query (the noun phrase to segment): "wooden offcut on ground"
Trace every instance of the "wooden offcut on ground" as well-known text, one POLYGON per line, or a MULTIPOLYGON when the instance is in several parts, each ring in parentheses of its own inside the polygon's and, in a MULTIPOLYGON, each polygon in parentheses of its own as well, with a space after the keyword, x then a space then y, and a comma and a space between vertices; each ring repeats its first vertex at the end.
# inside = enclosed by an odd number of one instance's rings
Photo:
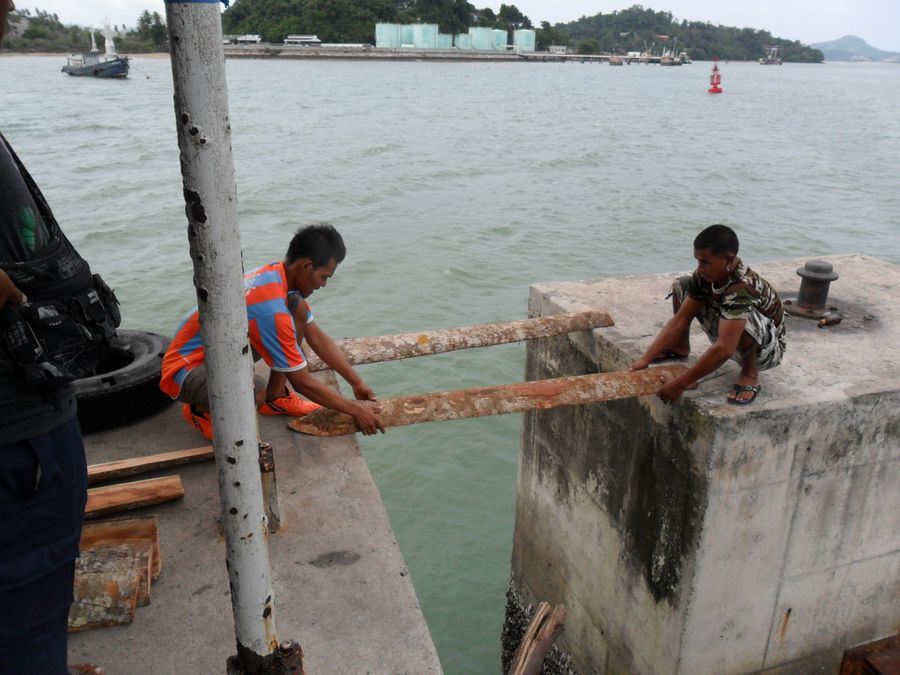
POLYGON ((151 582, 159 577, 162 567, 157 516, 140 517, 84 523, 80 544, 81 554, 76 563, 74 586, 74 599, 69 616, 69 631, 74 632, 130 623, 134 620, 135 607, 149 605, 151 582))
POLYGON ((89 489, 85 511, 85 518, 89 519, 120 511, 136 509, 179 499, 184 496, 184 490, 180 477, 175 475, 125 483, 89 489))

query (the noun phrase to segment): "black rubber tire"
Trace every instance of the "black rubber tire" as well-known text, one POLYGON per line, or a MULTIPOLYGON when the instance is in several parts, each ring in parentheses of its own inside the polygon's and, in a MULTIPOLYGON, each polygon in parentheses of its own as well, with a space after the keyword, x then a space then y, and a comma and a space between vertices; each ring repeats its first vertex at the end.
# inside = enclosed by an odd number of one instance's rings
POLYGON ((113 349, 98 368, 99 374, 74 381, 79 421, 83 432, 87 433, 109 429, 133 423, 162 409, 173 401, 159 389, 162 359, 171 339, 154 333, 128 330, 119 330, 117 335, 111 342, 113 349))

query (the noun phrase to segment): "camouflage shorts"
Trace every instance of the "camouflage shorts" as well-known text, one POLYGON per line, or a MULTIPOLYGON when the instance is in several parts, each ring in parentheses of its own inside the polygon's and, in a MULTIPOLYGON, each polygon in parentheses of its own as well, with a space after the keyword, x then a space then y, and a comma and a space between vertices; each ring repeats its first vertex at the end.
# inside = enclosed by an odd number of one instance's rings
MULTIPOLYGON (((778 366, 781 362, 786 346, 786 335, 784 323, 777 325, 772 319, 765 316, 755 309, 751 309, 745 325, 744 330, 759 346, 759 353, 757 359, 757 368, 762 371, 778 366)), ((707 304, 696 317, 701 327, 712 343, 718 339, 718 329, 720 317, 713 306, 707 304)), ((673 285, 672 292, 678 299, 680 303, 684 301, 690 280, 690 276, 684 276, 678 278, 673 285)), ((738 351, 730 358, 740 364, 743 355, 738 351)))

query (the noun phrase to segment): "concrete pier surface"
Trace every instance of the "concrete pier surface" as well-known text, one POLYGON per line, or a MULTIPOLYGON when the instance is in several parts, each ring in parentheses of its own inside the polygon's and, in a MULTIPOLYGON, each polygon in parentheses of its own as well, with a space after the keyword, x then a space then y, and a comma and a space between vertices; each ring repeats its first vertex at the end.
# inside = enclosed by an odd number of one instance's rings
MULTIPOLYGON (((275 624, 279 640, 293 639, 303 646, 308 673, 441 673, 441 666, 382 502, 353 435, 322 440, 288 431, 286 417, 260 417, 260 438, 273 445, 282 528, 268 537, 275 601, 275 624)), ((69 634, 69 663, 91 662, 104 667, 108 675, 170 675, 174 673, 224 673, 226 659, 236 651, 223 537, 221 532, 217 478, 214 462, 208 461, 133 478, 181 474, 186 494, 180 501, 131 512, 136 515, 158 514, 163 572, 152 586, 150 606, 138 607, 131 625, 69 634)), ((89 464, 201 446, 209 443, 180 419, 180 404, 173 404, 161 413, 132 426, 84 437, 89 464)), ((318 375, 333 381, 330 370, 318 375)))
MULTIPOLYGON (((762 392, 754 404, 742 407, 726 404, 725 397, 740 369, 730 361, 671 407, 652 397, 526 414, 524 419, 505 647, 514 646, 536 602, 564 603, 569 611, 565 630, 550 661, 549 672, 612 673, 835 673, 846 648, 900 631, 900 458, 900 268, 858 254, 827 257, 841 277, 831 285, 828 303, 843 312, 841 324, 818 329, 815 321, 787 317, 787 352, 780 367, 761 373, 762 392)), ((613 316, 616 326, 532 342, 527 351, 527 380, 624 369, 639 358, 672 313, 667 294, 677 273, 650 276, 538 285, 531 288, 530 311, 532 317, 602 308, 613 316)), ((797 294, 803 260, 769 262, 746 260, 784 295, 797 294)), ((710 344, 695 322, 692 334, 693 359, 710 344)))

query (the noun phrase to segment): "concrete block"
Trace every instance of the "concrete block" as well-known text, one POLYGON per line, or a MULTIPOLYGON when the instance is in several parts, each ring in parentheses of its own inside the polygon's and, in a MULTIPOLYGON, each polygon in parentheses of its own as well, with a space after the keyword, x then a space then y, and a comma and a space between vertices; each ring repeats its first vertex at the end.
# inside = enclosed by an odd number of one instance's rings
POLYGON ((806 475, 799 480, 797 507, 785 572, 789 576, 796 576, 898 551, 898 522, 885 514, 900 514, 900 460, 852 466, 837 466, 831 471, 806 475))
POLYGON ((814 656, 820 652, 837 654, 849 647, 893 634, 900 630, 900 550, 889 554, 814 573, 784 578, 775 609, 764 666, 768 667, 814 656))
POLYGON ((684 634, 680 673, 716 672, 720 664, 727 663, 731 672, 753 672, 763 666, 773 606, 777 598, 778 587, 771 581, 780 571, 771 564, 782 559, 787 542, 794 495, 787 480, 749 489, 710 496, 705 515, 706 528, 698 545, 693 594, 684 634))
POLYGON ((518 504, 513 549, 513 581, 519 591, 523 589, 530 602, 561 602, 574 609, 567 621, 566 637, 561 644, 585 672, 603 672, 590 669, 603 664, 605 660, 598 652, 604 651, 607 637, 628 633, 627 639, 617 639, 617 644, 626 645, 641 635, 656 636, 643 652, 630 654, 625 649, 617 658, 628 663, 633 672, 672 672, 674 654, 669 646, 677 640, 682 626, 668 603, 639 604, 636 599, 650 594, 650 589, 628 553, 621 532, 607 520, 596 518, 597 506, 591 495, 579 487, 569 492, 559 492, 561 483, 575 484, 570 478, 559 480, 559 473, 567 470, 562 464, 552 462, 556 472, 522 464, 519 476, 520 491, 527 491, 534 499, 518 504), (554 545, 561 540, 568 542, 566 547, 554 545))
MULTIPOLYGON (((813 321, 787 317, 788 351, 781 366, 761 374, 762 393, 752 406, 729 406, 724 399, 740 369, 728 361, 671 407, 649 397, 524 416, 512 582, 538 597, 545 593, 582 605, 567 627, 579 639, 568 643, 575 668, 582 672, 696 673, 819 672, 847 647, 897 629, 897 559, 900 549, 900 353, 890 348, 900 335, 900 311, 895 302, 900 270, 870 257, 849 255, 828 257, 841 276, 832 286, 829 302, 843 313, 842 324, 820 330, 813 321)), ((609 311, 616 323, 613 327, 532 342, 526 351, 526 377, 532 379, 624 369, 641 355, 672 314, 667 294, 678 273, 538 285, 530 290, 529 314, 539 316, 595 309, 609 311)), ((805 260, 759 264, 747 261, 787 296, 800 288, 796 270, 805 260)), ((695 326, 691 332, 694 359, 708 347, 707 337, 695 326)))

